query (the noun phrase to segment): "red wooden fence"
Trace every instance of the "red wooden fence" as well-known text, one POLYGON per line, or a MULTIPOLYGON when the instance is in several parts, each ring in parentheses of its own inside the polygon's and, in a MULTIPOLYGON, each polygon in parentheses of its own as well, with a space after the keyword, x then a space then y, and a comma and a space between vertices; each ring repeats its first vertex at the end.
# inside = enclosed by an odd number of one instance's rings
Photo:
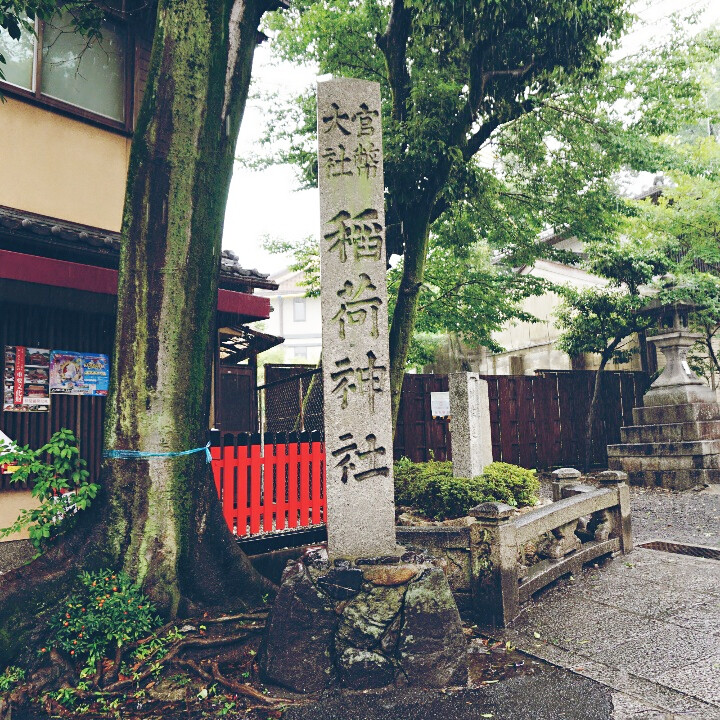
POLYGON ((243 433, 239 435, 225 435, 222 444, 211 447, 213 473, 217 490, 222 503, 224 517, 231 531, 239 537, 302 528, 326 523, 325 462, 325 447, 319 433, 266 434, 265 442, 261 444, 260 435, 243 433))

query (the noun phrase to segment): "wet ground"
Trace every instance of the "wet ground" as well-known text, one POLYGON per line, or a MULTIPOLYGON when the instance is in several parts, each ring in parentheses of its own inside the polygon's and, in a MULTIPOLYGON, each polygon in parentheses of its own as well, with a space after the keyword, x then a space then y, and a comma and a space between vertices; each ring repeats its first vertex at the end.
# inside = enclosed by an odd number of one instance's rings
MULTIPOLYGON (((577 674, 594 679, 613 690, 613 720, 720 720, 720 561, 646 549, 636 548, 631 554, 585 570, 579 577, 563 580, 538 595, 508 630, 493 633, 501 640, 577 674)), ((720 547, 720 495, 715 487, 701 492, 672 493, 656 490, 632 489, 633 525, 636 544, 656 539, 706 546, 720 547)))
POLYGON ((468 687, 434 691, 412 688, 378 691, 328 693, 307 706, 291 708, 283 715, 283 720, 479 720, 484 717, 499 720, 610 720, 612 709, 611 692, 599 684, 507 647, 504 643, 489 644, 477 638, 469 640, 470 675, 468 687))

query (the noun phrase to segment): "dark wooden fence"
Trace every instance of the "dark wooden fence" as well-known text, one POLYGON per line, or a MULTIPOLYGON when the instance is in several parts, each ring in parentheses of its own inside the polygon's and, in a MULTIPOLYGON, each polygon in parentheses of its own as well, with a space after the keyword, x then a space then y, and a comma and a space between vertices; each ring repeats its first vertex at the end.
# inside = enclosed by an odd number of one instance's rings
MULTIPOLYGON (((540 371, 534 376, 481 376, 489 383, 491 429, 494 459, 531 468, 547 468, 563 466, 581 467, 584 463, 586 439, 586 425, 594 379, 593 371, 540 371)), ((430 410, 430 393, 448 390, 448 380, 446 375, 406 375, 404 384, 394 448, 395 458, 405 456, 417 462, 428 461, 432 455, 438 460, 451 459, 448 426, 444 420, 433 420, 430 410)), ((591 445, 592 466, 607 466, 606 445, 620 442, 620 426, 632 424, 632 408, 638 404, 649 383, 646 373, 622 372, 604 372, 601 379, 600 399, 591 445)))

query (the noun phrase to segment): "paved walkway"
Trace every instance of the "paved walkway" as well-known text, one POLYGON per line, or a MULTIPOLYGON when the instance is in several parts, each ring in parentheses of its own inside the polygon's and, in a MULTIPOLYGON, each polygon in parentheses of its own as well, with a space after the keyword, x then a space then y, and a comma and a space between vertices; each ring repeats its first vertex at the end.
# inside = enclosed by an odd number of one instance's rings
MULTIPOLYGON (((586 569, 580 577, 561 582, 541 594, 501 636, 526 652, 604 684, 613 690, 614 720, 720 720, 720 561, 637 548, 628 556, 615 558, 598 568, 586 569)), ((720 494, 716 485, 712 491, 677 493, 634 491, 632 501, 636 544, 649 540, 666 540, 720 547, 720 494)))

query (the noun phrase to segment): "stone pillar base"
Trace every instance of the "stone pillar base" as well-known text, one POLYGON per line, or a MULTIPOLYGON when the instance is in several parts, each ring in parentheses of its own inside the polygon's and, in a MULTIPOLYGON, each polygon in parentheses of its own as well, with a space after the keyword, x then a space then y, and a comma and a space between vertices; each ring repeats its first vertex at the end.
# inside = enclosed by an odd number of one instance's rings
POLYGON ((395 685, 409 685, 436 688, 465 685, 467 680, 466 643, 456 605, 443 571, 427 556, 407 553, 401 557, 365 558, 352 561, 338 560, 330 567, 325 548, 313 548, 299 561, 290 561, 283 575, 281 587, 268 620, 260 667, 266 680, 300 692, 317 692, 330 687, 364 689, 395 685))

